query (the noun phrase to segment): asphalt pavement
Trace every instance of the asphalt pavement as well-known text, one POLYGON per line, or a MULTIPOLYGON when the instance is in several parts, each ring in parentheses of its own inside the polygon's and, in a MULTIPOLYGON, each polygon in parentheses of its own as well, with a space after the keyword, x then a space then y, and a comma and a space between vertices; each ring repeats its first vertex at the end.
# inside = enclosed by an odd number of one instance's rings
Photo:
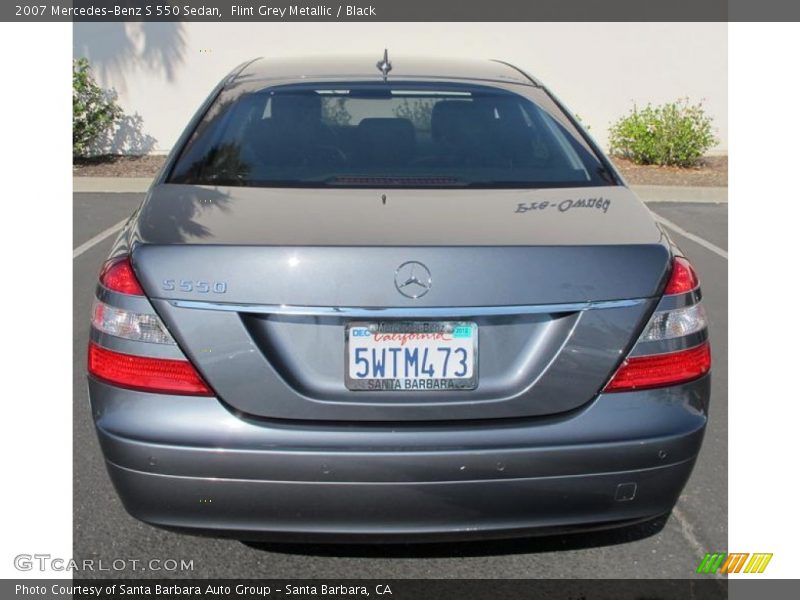
POLYGON ((650 206, 659 216, 707 244, 670 232, 700 273, 709 320, 714 359, 711 416, 702 451, 690 480, 669 520, 611 532, 505 541, 380 546, 314 545, 246 545, 234 540, 192 536, 164 531, 141 523, 126 514, 108 479, 92 424, 85 378, 85 357, 90 311, 97 274, 114 240, 113 227, 128 217, 143 199, 142 193, 75 193, 74 198, 74 408, 73 556, 76 561, 93 560, 91 569, 74 573, 76 577, 328 578, 682 578, 691 576, 705 552, 727 551, 727 441, 728 435, 727 384, 727 204, 659 202, 650 206), (193 569, 153 570, 147 564, 151 559, 191 561, 193 569), (106 570, 119 560, 136 561, 123 570, 106 570))

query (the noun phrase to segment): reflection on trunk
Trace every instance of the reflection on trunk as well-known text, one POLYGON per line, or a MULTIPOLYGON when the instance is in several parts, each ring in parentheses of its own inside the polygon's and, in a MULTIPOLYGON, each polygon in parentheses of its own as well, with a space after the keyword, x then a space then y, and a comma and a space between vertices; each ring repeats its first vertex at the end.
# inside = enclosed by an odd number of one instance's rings
POLYGON ((180 192, 172 196, 169 203, 163 203, 156 208, 153 202, 145 202, 140 214, 138 230, 140 239, 157 238, 168 244, 185 242, 193 238, 210 238, 212 234, 208 227, 200 223, 202 214, 212 210, 218 210, 224 213, 229 212, 230 194, 217 188, 183 187, 180 192), (154 210, 158 213, 157 217, 153 214, 154 210))

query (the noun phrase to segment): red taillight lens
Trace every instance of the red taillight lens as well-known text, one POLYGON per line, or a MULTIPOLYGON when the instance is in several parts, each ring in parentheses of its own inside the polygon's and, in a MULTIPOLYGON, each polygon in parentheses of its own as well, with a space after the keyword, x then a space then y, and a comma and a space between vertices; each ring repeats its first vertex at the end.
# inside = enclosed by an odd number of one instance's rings
POLYGON ((209 396, 213 393, 194 368, 188 361, 156 358, 119 353, 97 345, 93 341, 89 344, 88 363, 88 371, 92 376, 116 385, 152 392, 209 396))
POLYGON ((115 292, 132 295, 145 295, 137 279, 128 256, 123 257, 112 259, 106 262, 101 271, 99 279, 101 284, 108 289, 115 292))
POLYGON ((664 291, 664 295, 680 294, 690 292, 699 286, 699 278, 688 260, 682 257, 677 257, 673 259, 671 276, 664 291))
POLYGON ((697 378, 705 374, 710 370, 711 362, 710 344, 706 342, 695 347, 677 352, 647 356, 632 357, 625 360, 605 388, 603 392, 630 391, 680 384, 697 378))

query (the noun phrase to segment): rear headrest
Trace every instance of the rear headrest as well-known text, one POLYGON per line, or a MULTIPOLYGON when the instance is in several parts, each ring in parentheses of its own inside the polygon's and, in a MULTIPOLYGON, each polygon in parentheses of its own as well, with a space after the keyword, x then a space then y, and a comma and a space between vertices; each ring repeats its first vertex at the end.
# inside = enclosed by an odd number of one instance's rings
POLYGON ((276 94, 271 97, 270 113, 272 119, 289 123, 301 124, 311 122, 321 122, 322 114, 322 105, 320 96, 315 93, 306 93, 276 94))
POLYGON ((431 115, 431 133, 434 141, 441 142, 446 139, 461 139, 470 132, 484 131, 491 115, 489 111, 472 101, 452 100, 446 100, 435 103, 431 115))
POLYGON ((386 166, 387 165, 404 165, 414 156, 416 140, 414 127, 410 120, 403 118, 365 118, 358 124, 357 133, 363 154, 361 158, 366 164, 386 166))

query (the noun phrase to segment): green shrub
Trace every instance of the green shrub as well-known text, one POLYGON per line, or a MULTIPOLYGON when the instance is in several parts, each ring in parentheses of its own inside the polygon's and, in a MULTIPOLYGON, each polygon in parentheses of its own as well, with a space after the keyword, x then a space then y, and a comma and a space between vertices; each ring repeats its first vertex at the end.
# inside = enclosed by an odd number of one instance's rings
POLYGON ((122 114, 122 109, 116 104, 116 94, 110 90, 105 90, 98 85, 93 76, 87 58, 73 59, 73 157, 80 157, 85 156, 90 153, 93 144, 111 131, 122 114))
POLYGON ((611 154, 628 159, 637 164, 650 165, 671 165, 684 167, 693 166, 717 141, 712 130, 712 119, 706 115, 702 103, 691 105, 687 97, 674 102, 655 107, 649 104, 644 109, 639 109, 635 106, 628 115, 624 116, 610 127, 609 136, 611 154))

